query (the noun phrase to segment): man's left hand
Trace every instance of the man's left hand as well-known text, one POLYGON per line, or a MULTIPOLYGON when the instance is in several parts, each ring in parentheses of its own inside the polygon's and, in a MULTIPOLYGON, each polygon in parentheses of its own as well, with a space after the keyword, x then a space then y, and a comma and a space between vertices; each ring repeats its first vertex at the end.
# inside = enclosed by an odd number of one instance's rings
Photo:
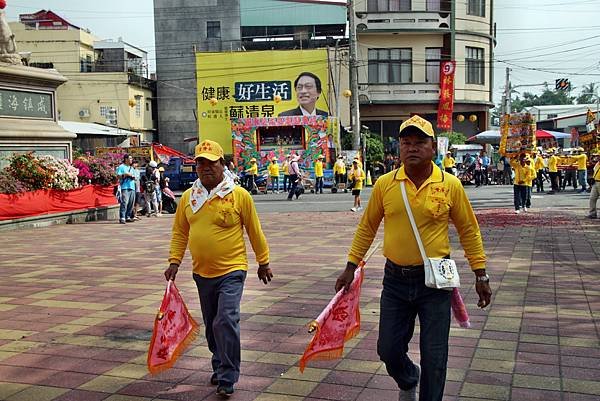
POLYGON ((259 280, 261 280, 264 284, 268 284, 272 279, 273 278, 273 274, 269 266, 269 264, 264 264, 266 265, 260 265, 257 273, 259 280))
POLYGON ((476 282, 476 291, 479 296, 478 307, 484 308, 490 304, 491 300, 492 292, 488 282, 476 282))

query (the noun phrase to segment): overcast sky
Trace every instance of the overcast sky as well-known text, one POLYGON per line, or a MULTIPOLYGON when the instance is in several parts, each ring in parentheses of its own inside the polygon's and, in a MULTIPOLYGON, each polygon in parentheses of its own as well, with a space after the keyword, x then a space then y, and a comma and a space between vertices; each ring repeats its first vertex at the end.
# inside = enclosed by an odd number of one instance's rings
MULTIPOLYGON (((592 82, 600 83, 600 0, 495 0, 494 19, 497 25, 497 45, 495 51, 494 76, 494 99, 499 102, 504 86, 506 67, 510 67, 513 86, 548 82, 552 88, 556 78, 570 78, 573 88, 573 94, 578 95, 583 85, 592 82)), ((148 51, 152 72, 154 68, 153 0, 105 0, 101 2, 92 2, 77 0, 8 0, 7 13, 9 21, 18 20, 18 14, 35 12, 41 9, 51 9, 73 24, 88 29, 102 39, 122 37, 124 41, 148 51)), ((519 92, 528 91, 539 94, 543 87, 516 88, 519 92)))

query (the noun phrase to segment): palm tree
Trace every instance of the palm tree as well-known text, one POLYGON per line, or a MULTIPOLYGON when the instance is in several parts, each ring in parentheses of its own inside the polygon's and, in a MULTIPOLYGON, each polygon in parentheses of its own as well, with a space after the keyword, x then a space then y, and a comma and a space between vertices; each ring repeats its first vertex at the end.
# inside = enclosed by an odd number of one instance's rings
POLYGON ((598 99, 598 85, 593 82, 583 86, 582 90, 579 96, 576 100, 578 104, 587 104, 594 103, 594 101, 598 99))

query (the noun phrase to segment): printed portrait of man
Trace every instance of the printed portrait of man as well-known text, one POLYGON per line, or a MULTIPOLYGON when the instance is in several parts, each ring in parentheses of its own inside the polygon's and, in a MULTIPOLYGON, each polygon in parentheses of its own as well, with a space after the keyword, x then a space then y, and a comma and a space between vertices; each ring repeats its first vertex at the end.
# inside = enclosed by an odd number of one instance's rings
POLYGON ((284 111, 279 114, 279 117, 288 116, 312 116, 317 115, 324 116, 328 116, 328 112, 316 108, 316 103, 320 96, 322 91, 322 87, 321 80, 315 74, 308 72, 301 72, 294 82, 294 86, 298 103, 298 107, 284 111))

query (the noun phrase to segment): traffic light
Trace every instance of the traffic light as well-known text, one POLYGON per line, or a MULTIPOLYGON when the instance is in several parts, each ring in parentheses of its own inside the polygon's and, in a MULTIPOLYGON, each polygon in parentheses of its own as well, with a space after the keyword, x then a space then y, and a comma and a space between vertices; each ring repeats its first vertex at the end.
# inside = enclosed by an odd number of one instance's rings
POLYGON ((556 79, 555 82, 555 89, 557 90, 568 91, 572 88, 571 87, 569 80, 570 79, 564 78, 560 79, 556 79))

